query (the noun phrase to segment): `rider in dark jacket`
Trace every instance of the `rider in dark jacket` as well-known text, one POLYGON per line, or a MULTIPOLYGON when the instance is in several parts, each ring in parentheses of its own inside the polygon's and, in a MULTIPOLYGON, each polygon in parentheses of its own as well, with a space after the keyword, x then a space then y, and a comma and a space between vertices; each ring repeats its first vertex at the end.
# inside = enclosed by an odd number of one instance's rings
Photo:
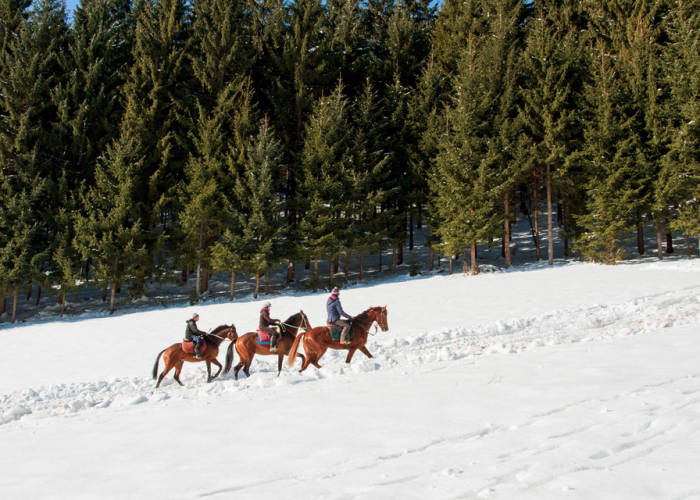
POLYGON ((199 314, 194 313, 191 319, 187 320, 186 324, 185 341, 193 341, 195 344, 194 354, 197 359, 201 359, 200 353, 200 349, 202 344, 204 340, 204 335, 206 335, 206 332, 199 330, 196 324, 199 318, 199 314))
POLYGON ((259 326, 258 329, 271 335, 270 346, 270 352, 277 352, 277 348, 280 332, 279 323, 280 325, 280 320, 271 318, 270 313, 271 303, 267 300, 260 312, 259 326))
POLYGON ((350 320, 354 319, 342 309, 339 298, 339 288, 334 287, 329 298, 328 299, 326 305, 328 315, 327 322, 328 325, 334 325, 341 326, 343 329, 340 336, 340 342, 345 344, 346 346, 350 344, 350 339, 348 339, 348 334, 350 327, 350 322, 341 319, 342 315, 350 320))

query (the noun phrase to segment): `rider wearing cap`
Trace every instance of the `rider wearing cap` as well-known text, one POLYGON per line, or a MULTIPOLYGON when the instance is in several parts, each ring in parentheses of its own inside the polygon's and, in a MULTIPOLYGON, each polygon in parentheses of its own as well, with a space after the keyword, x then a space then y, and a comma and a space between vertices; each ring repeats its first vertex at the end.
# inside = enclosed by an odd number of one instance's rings
POLYGON ((343 328, 340 337, 340 342, 349 345, 350 341, 348 338, 348 334, 350 327, 350 322, 341 319, 341 315, 352 321, 352 316, 348 315, 342 308, 339 298, 339 289, 335 286, 331 292, 326 304, 328 316, 327 320, 327 324, 340 326, 343 328))
POLYGON ((202 344, 204 340, 204 335, 206 335, 206 332, 199 330, 196 324, 199 318, 199 314, 194 313, 191 319, 187 320, 186 324, 185 341, 191 341, 195 343, 194 354, 197 359, 201 359, 200 350, 202 344))
POLYGON ((271 301, 266 301, 263 305, 263 307, 260 312, 259 326, 258 329, 271 335, 270 346, 270 352, 277 352, 277 346, 280 333, 279 326, 275 326, 280 324, 280 320, 271 318, 270 315, 271 301))

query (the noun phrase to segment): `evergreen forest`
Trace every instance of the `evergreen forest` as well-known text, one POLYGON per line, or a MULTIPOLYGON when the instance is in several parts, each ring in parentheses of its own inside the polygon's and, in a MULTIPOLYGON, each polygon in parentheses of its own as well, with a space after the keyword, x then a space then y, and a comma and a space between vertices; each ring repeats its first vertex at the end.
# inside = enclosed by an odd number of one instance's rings
POLYGON ((645 231, 656 232, 659 259, 668 234, 682 234, 689 242, 700 234, 700 0, 445 0, 439 5, 429 0, 82 0, 70 17, 62 0, 0 0, 0 314, 15 314, 19 292, 34 287, 53 290, 61 303, 80 286, 99 290, 113 313, 117 294, 139 299, 153 282, 194 282, 193 301, 206 291, 213 273, 230 275, 230 299, 234 299, 237 273, 256 278, 255 298, 272 269, 287 269, 287 282, 294 280, 294 266, 309 265, 314 287, 327 286, 328 277, 319 276, 319 260, 330 264, 330 281, 351 259, 362 268, 364 256, 389 249, 400 264, 405 246, 427 245, 435 255, 465 254, 464 272, 479 272, 477 245, 500 246, 506 267, 511 264, 511 224, 523 206, 547 224, 532 227, 538 258, 554 262, 553 233, 564 242, 564 255, 612 264, 625 258, 625 241, 644 254, 645 231), (426 241, 413 241, 415 227, 428 228, 426 241), (539 233, 547 233, 548 248, 539 248, 539 233))

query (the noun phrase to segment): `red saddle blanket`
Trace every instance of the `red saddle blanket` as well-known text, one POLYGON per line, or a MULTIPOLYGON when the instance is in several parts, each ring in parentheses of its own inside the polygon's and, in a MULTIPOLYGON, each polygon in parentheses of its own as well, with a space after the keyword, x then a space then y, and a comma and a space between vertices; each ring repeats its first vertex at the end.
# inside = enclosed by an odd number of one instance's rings
POLYGON ((268 344, 270 343, 271 335, 268 333, 258 329, 257 331, 258 339, 258 343, 263 344, 268 344))
MULTIPOLYGON (((181 345, 182 351, 188 354, 194 354, 194 350, 195 344, 193 341, 182 341, 181 345)), ((201 355, 206 351, 207 347, 207 346, 206 342, 203 342, 200 348, 200 355, 201 355)))

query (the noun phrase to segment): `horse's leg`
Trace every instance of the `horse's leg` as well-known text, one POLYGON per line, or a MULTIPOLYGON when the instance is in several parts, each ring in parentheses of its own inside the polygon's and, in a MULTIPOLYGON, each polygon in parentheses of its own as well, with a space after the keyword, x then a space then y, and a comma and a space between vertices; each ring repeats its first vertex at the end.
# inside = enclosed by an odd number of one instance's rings
POLYGON ((278 376, 280 375, 281 371, 284 354, 280 351, 278 354, 278 376))
POLYGON ((297 353, 297 357, 301 358, 302 364, 303 366, 303 362, 304 364, 306 358, 305 357, 303 354, 297 353))
POLYGON ((370 353, 366 347, 366 346, 363 345, 359 347, 359 350, 363 353, 369 358, 373 358, 372 354, 370 353))
POLYGON ((315 367, 319 369, 323 367, 318 362, 320 359, 325 353, 327 349, 327 347, 323 346, 320 350, 315 356, 315 359, 311 361, 311 362, 315 367))
POLYGON ((211 377, 211 381, 212 380, 218 377, 221 372, 223 368, 223 365, 215 358, 210 362, 218 366, 218 371, 211 377))
POLYGON ((357 347, 349 347, 349 350, 345 361, 346 363, 350 363, 355 351, 357 350, 357 347))
POLYGON ((255 355, 255 351, 253 351, 248 359, 246 359, 245 366, 244 364, 243 370, 246 375, 246 377, 250 377, 250 368, 255 355))
POLYGON ((238 378, 238 374, 241 368, 244 364, 241 360, 234 368, 234 377, 236 381, 238 378))
POLYGON ((164 369, 163 370, 159 376, 157 381, 156 388, 160 388, 159 387, 163 379, 167 373, 171 370, 173 366, 169 363, 165 363, 164 369))
POLYGON ((181 386, 185 385, 180 381, 179 376, 182 370, 184 363, 182 360, 179 360, 175 368, 174 378, 181 386))
POLYGON ((205 360, 207 371, 207 383, 210 383, 212 379, 211 372, 211 364, 210 360, 205 360))

